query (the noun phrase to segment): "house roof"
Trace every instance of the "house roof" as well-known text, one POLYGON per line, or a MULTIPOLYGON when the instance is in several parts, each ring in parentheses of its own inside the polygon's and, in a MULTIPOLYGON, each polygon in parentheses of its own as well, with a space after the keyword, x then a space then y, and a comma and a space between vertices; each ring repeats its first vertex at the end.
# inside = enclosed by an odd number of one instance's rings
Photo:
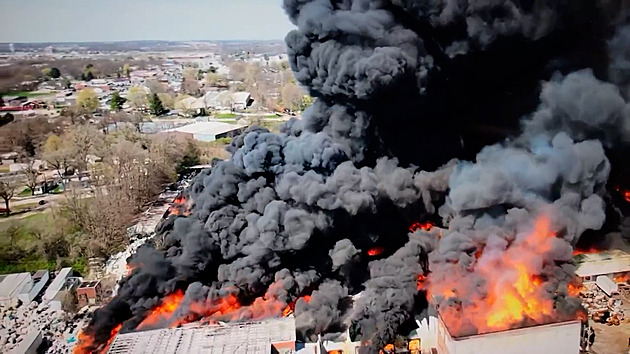
POLYGON ((607 274, 625 272, 630 272, 630 254, 618 250, 596 253, 590 253, 578 255, 574 257, 574 260, 577 265, 576 274, 581 277, 607 274))
POLYGON ((184 126, 173 129, 168 130, 165 132, 172 132, 192 134, 209 135, 217 135, 248 127, 245 125, 231 124, 227 123, 211 121, 212 122, 198 122, 184 126))

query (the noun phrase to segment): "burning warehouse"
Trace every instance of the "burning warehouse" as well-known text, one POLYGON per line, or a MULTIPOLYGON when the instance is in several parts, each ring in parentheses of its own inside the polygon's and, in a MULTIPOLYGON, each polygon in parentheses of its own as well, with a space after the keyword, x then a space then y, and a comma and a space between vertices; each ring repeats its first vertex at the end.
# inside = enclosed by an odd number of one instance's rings
POLYGON ((501 354, 505 353, 516 354, 545 353, 564 354, 574 354, 579 352, 580 337, 582 325, 580 319, 570 321, 532 326, 496 332, 459 337, 452 337, 443 321, 439 321, 437 348, 439 354, 474 354, 479 353, 490 354, 494 353, 501 354))
POLYGON ((268 354, 275 353, 279 354, 295 352, 295 323, 292 317, 255 322, 198 326, 193 324, 185 327, 153 330, 119 335, 112 342, 108 351, 109 354, 173 353, 227 353, 268 354))
POLYGON ((456 2, 381 0, 284 0, 284 9, 297 28, 286 36, 290 64, 297 80, 317 99, 300 120, 290 120, 278 135, 259 127, 251 127, 228 147, 233 157, 196 176, 179 205, 158 228, 160 247, 142 246, 130 262, 138 265, 122 280, 116 297, 97 312, 83 332, 76 352, 105 350, 114 335, 179 326, 198 321, 205 323, 259 321, 293 311, 298 339, 310 342, 348 332, 372 351, 382 350, 413 329, 416 316, 427 311, 428 299, 434 301, 451 339, 458 344, 503 333, 509 338, 523 338, 520 333, 559 331, 568 334, 583 311, 580 301, 567 291, 575 272, 573 255, 576 244, 606 239, 618 248, 627 247, 630 203, 624 196, 630 185, 627 160, 630 144, 630 51, 630 30, 625 0, 545 1, 475 1, 456 2))

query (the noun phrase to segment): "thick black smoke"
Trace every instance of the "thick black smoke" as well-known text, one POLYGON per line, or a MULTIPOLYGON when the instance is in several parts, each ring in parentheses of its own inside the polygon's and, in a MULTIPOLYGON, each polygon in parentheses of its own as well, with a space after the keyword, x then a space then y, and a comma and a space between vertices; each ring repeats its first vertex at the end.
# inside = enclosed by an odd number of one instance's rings
MULTIPOLYGON (((570 263, 571 248, 584 230, 601 228, 605 218, 604 188, 611 168, 605 153, 628 141, 629 121, 626 99, 628 78, 627 29, 614 30, 623 20, 622 1, 414 0, 284 0, 284 8, 297 29, 286 36, 290 64, 297 79, 317 99, 300 120, 289 121, 278 135, 258 127, 249 129, 229 147, 234 157, 197 176, 187 193, 192 204, 190 217, 169 217, 158 232, 165 239, 163 250, 141 249, 132 261, 140 265, 122 282, 117 298, 96 313, 86 333, 94 335, 97 345, 105 343, 114 325, 124 322, 123 331, 133 330, 160 299, 178 289, 187 293, 179 314, 196 318, 204 316, 188 304, 199 302, 212 306, 226 296, 236 296, 242 306, 236 319, 254 318, 261 303, 280 308, 307 294, 311 301, 298 300, 295 307, 297 326, 303 340, 348 329, 376 348, 390 342, 401 327, 427 306, 416 284, 428 251, 434 283, 446 276, 465 276, 476 259, 470 254, 479 249, 490 254, 507 250, 543 210, 552 214, 554 227, 562 231, 552 251, 539 257, 540 265, 570 263), (435 231, 409 234, 408 228, 414 221, 438 220, 447 229, 439 242, 435 231), (368 255, 373 248, 384 249, 381 255, 368 255), (353 306, 348 299, 360 293, 353 306)), ((558 274, 572 273, 561 266, 540 268, 553 286, 566 279, 558 274)))

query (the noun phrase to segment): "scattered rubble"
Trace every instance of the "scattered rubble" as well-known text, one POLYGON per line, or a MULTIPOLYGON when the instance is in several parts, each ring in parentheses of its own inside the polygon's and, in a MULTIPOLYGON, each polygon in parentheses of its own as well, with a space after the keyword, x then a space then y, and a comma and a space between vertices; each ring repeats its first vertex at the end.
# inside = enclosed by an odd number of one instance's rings
POLYGON ((69 314, 61 310, 55 310, 45 303, 39 303, 34 301, 28 304, 23 304, 19 306, 0 306, 0 315, 2 319, 0 322, 0 353, 8 353, 16 349, 29 333, 33 331, 41 331, 46 341, 53 344, 47 353, 68 353, 70 348, 68 340, 74 337, 79 328, 79 323, 84 315, 81 314, 77 315, 69 314))
POLYGON ((157 202, 142 215, 136 224, 129 228, 128 232, 130 236, 130 243, 125 250, 111 256, 105 263, 105 275, 113 275, 117 281, 123 278, 128 272, 126 260, 142 245, 148 241, 154 234, 156 228, 162 218, 169 208, 173 200, 178 194, 178 192, 165 192, 160 195, 157 202))
POLYGON ((613 325, 618 326, 624 321, 625 315, 622 308, 623 300, 618 296, 609 297, 595 284, 585 284, 579 295, 582 299, 583 305, 588 312, 589 318, 596 322, 605 324, 611 326, 613 325))

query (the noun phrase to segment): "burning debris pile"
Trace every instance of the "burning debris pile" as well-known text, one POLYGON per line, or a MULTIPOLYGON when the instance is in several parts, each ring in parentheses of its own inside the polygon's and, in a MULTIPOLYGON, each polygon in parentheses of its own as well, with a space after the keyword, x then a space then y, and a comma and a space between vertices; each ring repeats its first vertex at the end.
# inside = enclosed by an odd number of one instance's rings
POLYGON ((611 14, 623 15, 623 2, 590 0, 577 2, 473 1, 456 3, 388 0, 284 0, 284 9, 298 29, 287 35, 290 63, 297 79, 318 99, 301 120, 288 121, 279 135, 255 126, 231 143, 232 158, 196 176, 178 210, 159 227, 164 243, 160 250, 142 246, 131 262, 138 265, 121 281, 118 296, 95 314, 76 352, 102 350, 116 333, 179 325, 194 321, 239 321, 294 314, 299 337, 306 340, 342 332, 347 329, 373 349, 383 348, 433 301, 453 335, 480 333, 574 318, 581 312, 580 301, 568 294, 567 286, 573 274, 572 252, 582 234, 619 231, 624 219, 611 203, 622 196, 608 185, 625 185, 629 181, 622 165, 630 135, 630 108, 626 102, 630 35, 611 14))

